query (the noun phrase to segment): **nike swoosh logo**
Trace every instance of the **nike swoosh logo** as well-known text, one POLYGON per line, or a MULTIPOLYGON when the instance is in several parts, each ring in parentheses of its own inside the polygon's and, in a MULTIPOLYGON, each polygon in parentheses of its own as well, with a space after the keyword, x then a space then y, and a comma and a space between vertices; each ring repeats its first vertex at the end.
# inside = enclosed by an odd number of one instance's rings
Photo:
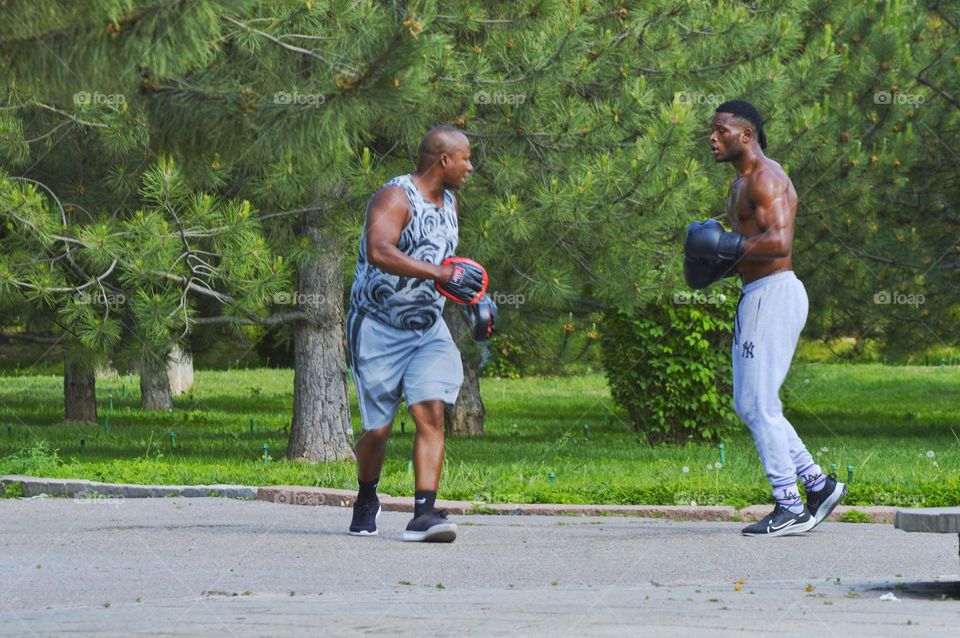
POLYGON ((779 526, 775 526, 771 524, 768 525, 769 529, 771 529, 775 531, 782 529, 794 524, 797 521, 791 520, 779 526))
POLYGON ((426 501, 425 497, 424 499, 415 499, 415 503, 420 504, 422 504, 426 502, 426 501))

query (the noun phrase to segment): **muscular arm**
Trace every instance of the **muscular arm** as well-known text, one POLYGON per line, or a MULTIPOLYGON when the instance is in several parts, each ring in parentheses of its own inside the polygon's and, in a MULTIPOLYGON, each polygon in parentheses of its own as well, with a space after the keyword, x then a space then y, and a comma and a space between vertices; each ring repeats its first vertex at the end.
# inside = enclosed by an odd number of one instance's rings
POLYGON ((366 251, 369 262, 385 272, 396 275, 447 282, 452 272, 452 266, 442 266, 410 257, 397 248, 402 230, 409 220, 410 215, 406 196, 401 188, 392 186, 381 189, 372 200, 367 211, 366 228, 366 251))
POLYGON ((791 256, 795 212, 790 203, 789 182, 767 171, 762 171, 750 180, 746 195, 754 206, 755 222, 759 232, 747 238, 744 245, 744 255, 742 259, 752 261, 766 261, 785 258, 791 256))

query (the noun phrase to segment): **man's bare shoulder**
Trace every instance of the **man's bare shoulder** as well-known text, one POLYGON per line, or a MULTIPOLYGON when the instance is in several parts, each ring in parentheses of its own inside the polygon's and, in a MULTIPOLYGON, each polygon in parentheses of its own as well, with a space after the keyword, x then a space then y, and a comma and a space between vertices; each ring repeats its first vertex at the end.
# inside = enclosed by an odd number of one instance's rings
POLYGON ((398 185, 394 184, 392 185, 385 185, 378 189, 372 198, 370 206, 373 207, 390 209, 407 206, 407 197, 402 187, 398 185))
POLYGON ((780 164, 773 160, 766 158, 764 162, 749 176, 747 186, 748 195, 753 199, 757 197, 766 198, 775 197, 791 189, 791 181, 780 164))

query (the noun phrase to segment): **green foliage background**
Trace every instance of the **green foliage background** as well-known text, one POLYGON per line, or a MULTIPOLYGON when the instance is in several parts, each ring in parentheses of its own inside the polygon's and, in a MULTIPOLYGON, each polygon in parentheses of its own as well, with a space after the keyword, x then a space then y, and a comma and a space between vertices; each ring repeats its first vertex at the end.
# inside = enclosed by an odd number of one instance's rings
POLYGON ((783 164, 800 194, 794 265, 811 296, 808 336, 871 342, 892 358, 955 345, 959 253, 956 244, 960 105, 958 101, 960 5, 932 0, 790 0, 773 4, 732 1, 566 2, 561 0, 380 2, 357 0, 214 1, 98 0, 85 4, 12 1, 4 4, 12 19, 0 22, 0 164, 5 172, 0 243, 0 306, 6 325, 72 331, 88 356, 102 356, 126 329, 145 345, 171 341, 195 315, 228 313, 238 333, 260 339, 266 329, 239 325, 244 317, 270 315, 272 291, 293 291, 296 267, 315 257, 339 260, 347 286, 367 199, 388 178, 412 170, 418 141, 431 124, 452 123, 471 136, 477 170, 460 196, 463 213, 461 252, 486 263, 498 292, 524 294, 527 303, 503 317, 503 333, 532 331, 531 322, 664 307, 680 287, 679 240, 687 221, 719 215, 731 169, 710 162, 706 145, 709 118, 719 101, 741 97, 755 102, 768 120, 769 155, 783 164), (206 284, 236 301, 212 307, 191 295, 183 322, 176 287, 144 275, 137 260, 171 261, 176 222, 141 211, 157 205, 143 179, 164 167, 169 157, 181 176, 185 206, 205 229, 218 224, 207 212, 238 210, 246 200, 254 212, 231 243, 214 247, 224 265, 206 284), (135 267, 107 282, 136 300, 133 322, 73 305, 68 289, 86 284, 115 256, 135 267), (16 177, 48 182, 76 213, 63 220, 51 202, 16 177), (63 238, 80 242, 90 269, 65 268, 63 238), (921 306, 873 303, 881 291, 924 295, 921 306), (316 243, 302 232, 307 220, 323 229, 316 243), (205 193, 232 203, 192 207, 205 193), (137 241, 120 241, 132 222, 141 225, 137 241))

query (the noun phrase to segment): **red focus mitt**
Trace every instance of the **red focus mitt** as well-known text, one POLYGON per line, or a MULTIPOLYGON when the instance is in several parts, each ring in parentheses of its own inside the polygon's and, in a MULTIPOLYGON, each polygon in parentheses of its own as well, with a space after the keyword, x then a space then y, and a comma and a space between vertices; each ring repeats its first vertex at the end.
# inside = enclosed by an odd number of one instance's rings
POLYGON ((475 304, 486 292, 488 284, 488 276, 486 270, 478 262, 465 258, 453 256, 446 259, 442 262, 442 266, 453 265, 453 271, 447 282, 435 281, 435 287, 438 292, 454 302, 467 305, 475 304))

